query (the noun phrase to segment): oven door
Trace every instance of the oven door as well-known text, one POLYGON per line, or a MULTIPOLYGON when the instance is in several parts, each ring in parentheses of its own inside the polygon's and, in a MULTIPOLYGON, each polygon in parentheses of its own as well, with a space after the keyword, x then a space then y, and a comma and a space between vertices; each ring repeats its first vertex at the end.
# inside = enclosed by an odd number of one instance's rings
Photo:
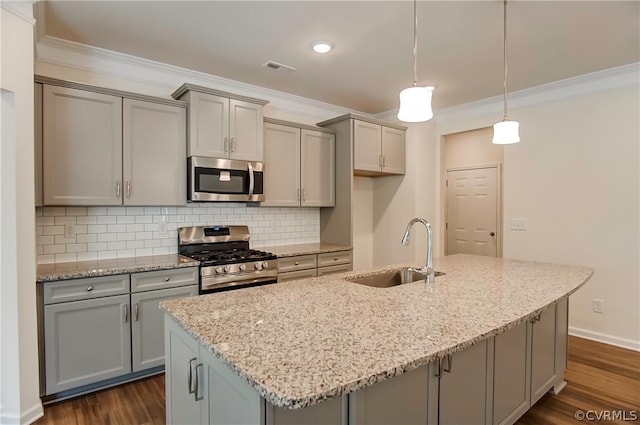
POLYGON ((260 162, 252 162, 202 157, 188 157, 188 201, 220 201, 243 202, 259 202, 264 201, 263 177, 264 164, 260 162))

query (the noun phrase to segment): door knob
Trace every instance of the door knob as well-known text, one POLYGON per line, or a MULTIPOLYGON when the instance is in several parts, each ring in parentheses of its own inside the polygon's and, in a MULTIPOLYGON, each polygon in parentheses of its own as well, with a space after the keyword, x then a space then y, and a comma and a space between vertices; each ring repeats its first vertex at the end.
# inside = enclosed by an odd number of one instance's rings
POLYGON ((490 236, 494 237, 495 236, 495 232, 490 232, 490 236))

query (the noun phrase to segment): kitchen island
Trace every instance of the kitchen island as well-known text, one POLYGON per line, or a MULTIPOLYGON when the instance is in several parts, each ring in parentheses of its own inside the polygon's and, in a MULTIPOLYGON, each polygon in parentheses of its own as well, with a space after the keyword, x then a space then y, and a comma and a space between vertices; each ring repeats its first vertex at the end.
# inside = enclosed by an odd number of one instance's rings
POLYGON ((429 286, 420 281, 387 288, 373 288, 346 280, 402 268, 397 266, 379 268, 366 273, 353 272, 165 302, 165 339, 168 423, 254 423, 258 424, 331 423, 512 423, 549 389, 561 389, 566 366, 567 300, 594 272, 588 268, 464 255, 457 255, 436 259, 436 269, 446 273, 429 286))

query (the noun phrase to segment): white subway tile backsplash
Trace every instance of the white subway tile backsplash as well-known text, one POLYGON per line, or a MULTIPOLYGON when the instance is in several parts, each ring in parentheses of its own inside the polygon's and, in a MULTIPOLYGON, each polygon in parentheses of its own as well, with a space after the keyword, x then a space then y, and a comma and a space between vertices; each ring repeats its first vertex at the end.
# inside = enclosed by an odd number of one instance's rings
POLYGON ((177 253, 177 229, 182 226, 225 224, 245 224, 249 226, 251 237, 251 246, 258 248, 267 246, 319 242, 319 208, 283 208, 251 207, 238 203, 199 203, 180 207, 56 207, 36 208, 36 250, 39 264, 67 261, 91 261, 135 256, 160 255, 177 253), (64 237, 64 225, 68 223, 75 224, 76 237, 68 238, 64 237))

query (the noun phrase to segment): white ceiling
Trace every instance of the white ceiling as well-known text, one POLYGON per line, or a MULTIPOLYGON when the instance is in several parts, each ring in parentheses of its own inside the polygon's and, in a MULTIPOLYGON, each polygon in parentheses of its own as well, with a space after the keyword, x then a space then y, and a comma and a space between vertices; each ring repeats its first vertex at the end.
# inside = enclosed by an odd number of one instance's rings
MULTIPOLYGON (((398 109, 398 91, 412 84, 413 6, 412 1, 49 1, 35 3, 45 11, 45 34, 199 71, 322 101, 372 114, 398 109), (328 55, 319 55, 310 50, 310 43, 320 39, 330 40, 336 48, 328 55), (268 59, 297 68, 296 72, 286 73, 261 67, 268 59)), ((571 77, 640 61, 640 1, 511 1, 508 6, 509 70, 509 91, 515 91, 571 77)), ((418 78, 420 85, 435 85, 434 108, 438 109, 502 94, 502 0, 450 1, 420 1, 418 5, 419 27, 418 78)))

